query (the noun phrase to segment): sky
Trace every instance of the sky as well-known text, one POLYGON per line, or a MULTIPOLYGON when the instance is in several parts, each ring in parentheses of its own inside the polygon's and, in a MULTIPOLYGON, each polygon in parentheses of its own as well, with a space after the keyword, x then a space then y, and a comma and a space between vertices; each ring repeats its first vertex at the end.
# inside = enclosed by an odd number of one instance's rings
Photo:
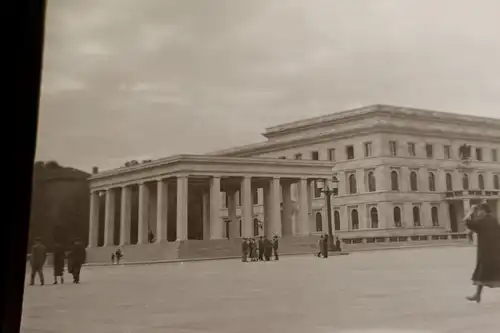
POLYGON ((283 123, 373 104, 387 104, 500 118, 500 1, 496 0, 74 0, 50 0, 48 4, 36 160, 57 160, 60 164, 90 171, 93 165, 103 169, 118 167, 130 160, 154 159, 181 153, 203 153, 261 141, 265 128, 283 123))

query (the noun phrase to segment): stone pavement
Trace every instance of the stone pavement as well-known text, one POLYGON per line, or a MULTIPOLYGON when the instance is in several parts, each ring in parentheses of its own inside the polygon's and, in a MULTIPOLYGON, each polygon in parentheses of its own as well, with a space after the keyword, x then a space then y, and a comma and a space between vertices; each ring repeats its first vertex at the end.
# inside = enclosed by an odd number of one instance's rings
MULTIPOLYGON (((463 297, 473 292, 470 280, 475 258, 475 249, 468 247, 453 248, 447 247, 354 253, 348 256, 333 257, 326 260, 308 256, 286 257, 277 262, 251 263, 244 264, 236 260, 212 261, 136 266, 85 267, 80 285, 68 284, 26 287, 22 332, 31 333, 88 333, 165 332, 188 333, 206 332, 221 333, 271 332, 304 333, 350 332, 393 333, 400 332, 431 333, 500 332, 500 290, 485 289, 483 304, 467 303, 463 297)), ((47 268, 47 277, 51 282, 51 271, 47 268)))

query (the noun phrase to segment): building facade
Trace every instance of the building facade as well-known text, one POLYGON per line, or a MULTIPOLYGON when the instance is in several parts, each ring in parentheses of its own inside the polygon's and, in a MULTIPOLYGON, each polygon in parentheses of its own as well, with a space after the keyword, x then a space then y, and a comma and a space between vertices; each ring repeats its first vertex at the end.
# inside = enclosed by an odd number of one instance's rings
POLYGON ((338 179, 339 194, 332 198, 332 224, 336 234, 343 238, 429 235, 464 231, 462 219, 469 206, 486 200, 493 208, 496 215, 500 215, 500 119, 461 115, 382 105, 375 105, 267 128, 263 135, 267 141, 199 156, 177 156, 95 174, 90 178, 91 206, 89 248, 151 243, 147 235, 152 235, 156 244, 170 241, 235 239, 259 235, 287 237, 319 234, 327 231, 327 210, 325 199, 317 185, 318 181, 325 180, 331 184, 332 176, 338 179), (461 154, 463 145, 468 145, 471 156, 461 154), (137 211, 131 212, 131 200, 138 201, 137 211))

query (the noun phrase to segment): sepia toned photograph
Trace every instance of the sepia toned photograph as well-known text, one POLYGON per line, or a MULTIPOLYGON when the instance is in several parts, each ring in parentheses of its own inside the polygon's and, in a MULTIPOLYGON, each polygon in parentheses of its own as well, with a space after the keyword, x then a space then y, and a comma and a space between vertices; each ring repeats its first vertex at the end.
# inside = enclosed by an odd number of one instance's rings
POLYGON ((500 333, 500 1, 491 0, 54 0, 46 2, 35 158, 33 162, 20 333, 240 333, 261 332, 312 333, 500 333))

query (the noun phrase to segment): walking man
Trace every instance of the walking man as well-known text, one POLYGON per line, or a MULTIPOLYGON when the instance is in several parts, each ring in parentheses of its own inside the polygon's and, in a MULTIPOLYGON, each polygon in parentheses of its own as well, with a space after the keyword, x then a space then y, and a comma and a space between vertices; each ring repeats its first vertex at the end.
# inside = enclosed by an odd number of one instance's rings
POLYGON ((324 237, 322 234, 319 240, 318 239, 317 248, 317 257, 321 257, 323 252, 323 249, 324 237))
POLYGON ((264 241, 262 236, 260 236, 258 242, 258 257, 259 261, 263 261, 264 259, 264 241))
POLYGON ((53 256, 53 265, 54 277, 54 281, 53 285, 58 283, 58 278, 57 280, 58 276, 62 285, 64 281, 64 280, 63 276, 65 263, 65 253, 64 249, 62 245, 58 243, 56 243, 54 247, 53 256))
POLYGON ((273 241, 272 243, 273 249, 275 260, 279 260, 278 249, 279 245, 278 241, 278 237, 276 235, 273 237, 273 241))
POLYGON ((35 275, 38 274, 40 281, 41 285, 44 286, 44 280, 43 269, 46 259, 46 248, 41 242, 41 238, 37 237, 35 240, 35 243, 32 248, 31 255, 31 274, 30 285, 34 285, 35 279, 35 275))
POLYGON ((86 257, 86 252, 85 248, 83 244, 80 240, 75 240, 70 256, 70 262, 71 272, 70 272, 73 276, 73 283, 78 284, 80 281, 80 273, 82 265, 85 263, 86 257))
POLYGON ((324 258, 328 258, 329 243, 328 242, 328 235, 324 235, 323 240, 323 256, 324 258))
POLYGON ((243 238, 241 247, 242 255, 242 262, 247 262, 247 258, 249 250, 249 245, 246 238, 243 238))

